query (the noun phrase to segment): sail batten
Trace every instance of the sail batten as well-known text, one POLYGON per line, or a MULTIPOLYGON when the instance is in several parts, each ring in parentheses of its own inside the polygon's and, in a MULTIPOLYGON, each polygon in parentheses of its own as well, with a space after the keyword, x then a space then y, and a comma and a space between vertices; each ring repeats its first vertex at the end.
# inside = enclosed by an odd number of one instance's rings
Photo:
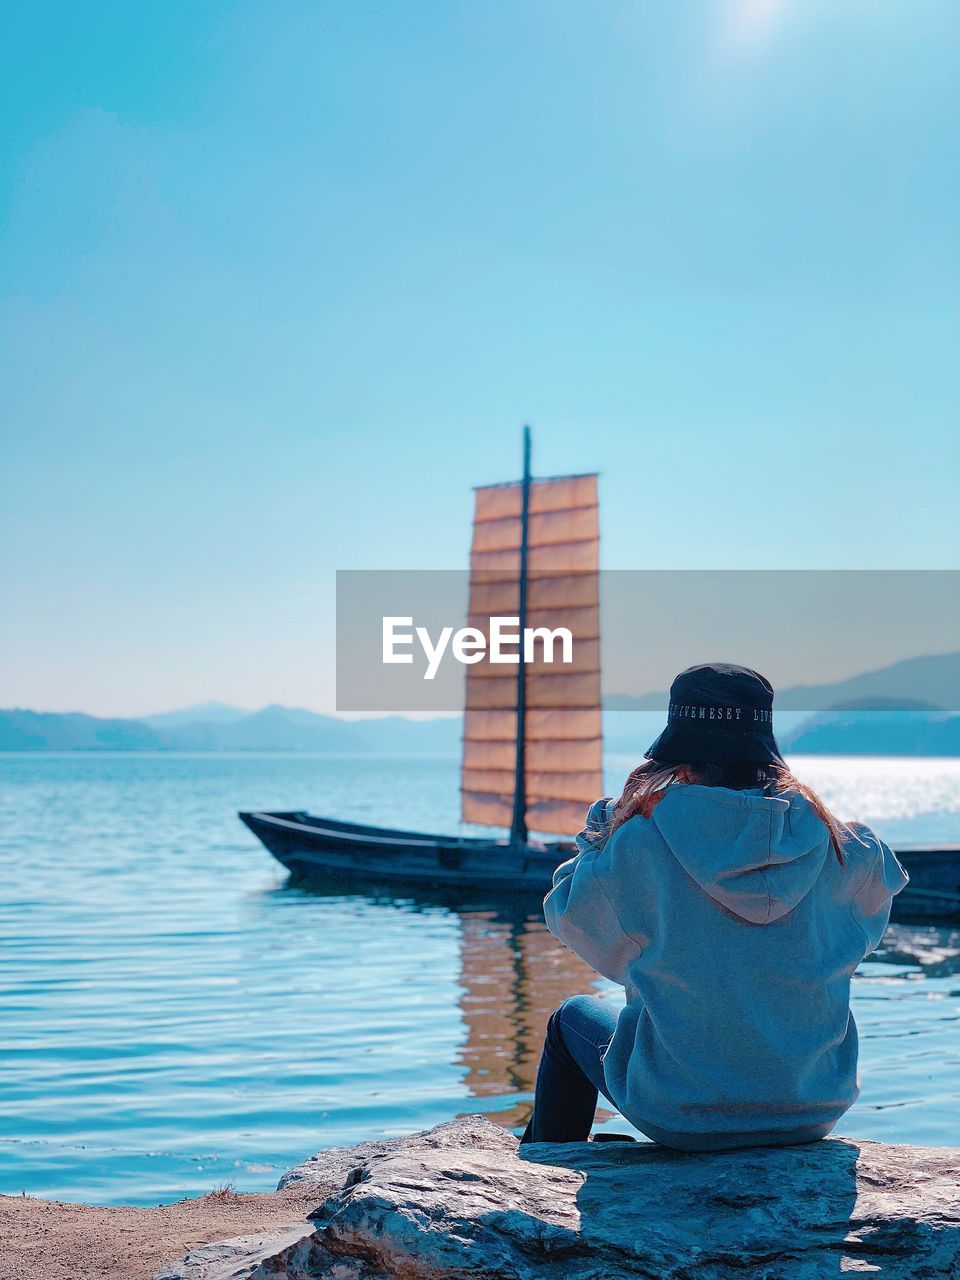
POLYGON ((553 662, 547 660, 542 636, 523 672, 523 716, 518 716, 518 665, 492 663, 489 658, 468 667, 462 776, 462 813, 467 822, 517 828, 514 804, 519 772, 523 778, 522 803, 527 825, 535 831, 571 835, 582 826, 586 806, 601 793, 600 646, 598 567, 599 545, 596 475, 530 480, 527 491, 527 514, 525 522, 523 484, 490 486, 476 489, 468 623, 489 637, 489 618, 523 616, 526 628, 569 629, 573 638, 572 662, 561 662, 562 643, 552 643, 553 662), (518 720, 522 726, 522 748, 518 771, 518 720), (525 591, 521 592, 521 562, 525 562, 525 591), (526 529, 526 556, 522 554, 524 525, 526 529))

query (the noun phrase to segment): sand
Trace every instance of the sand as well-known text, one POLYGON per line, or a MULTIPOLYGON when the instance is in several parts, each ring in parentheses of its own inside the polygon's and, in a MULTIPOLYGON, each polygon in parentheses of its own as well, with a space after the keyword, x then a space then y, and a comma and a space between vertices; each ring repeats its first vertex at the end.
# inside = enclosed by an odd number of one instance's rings
POLYGON ((197 1245, 243 1235, 306 1217, 324 1198, 323 1192, 291 1189, 273 1194, 238 1194, 228 1190, 153 1208, 131 1207, 101 1207, 42 1200, 23 1196, 0 1196, 0 1280, 150 1280, 163 1265, 176 1260, 197 1245))

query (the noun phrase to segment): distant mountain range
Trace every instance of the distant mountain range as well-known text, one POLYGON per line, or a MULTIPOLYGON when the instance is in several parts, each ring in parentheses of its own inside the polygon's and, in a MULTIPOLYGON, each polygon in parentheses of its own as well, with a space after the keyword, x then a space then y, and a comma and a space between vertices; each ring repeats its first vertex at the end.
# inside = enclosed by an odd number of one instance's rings
POLYGON ((250 711, 217 701, 207 701, 183 709, 137 717, 141 722, 154 728, 163 730, 191 724, 225 724, 240 720, 252 713, 250 711))
MULTIPOLYGON (((253 712, 215 701, 133 719, 100 718, 80 713, 44 713, 21 709, 0 710, 0 751, 320 751, 373 754, 458 753, 462 729, 460 717, 415 721, 396 715, 354 722, 275 704, 253 712)), ((780 746, 795 753, 960 756, 960 698, 960 653, 911 659, 827 685, 797 686, 777 693, 780 746)), ((641 755, 659 730, 668 695, 652 694, 639 698, 616 694, 605 701, 604 727, 606 749, 641 755)))
POLYGON ((820 711, 780 738, 781 749, 798 754, 953 756, 960 755, 960 717, 925 704, 891 701, 887 706, 879 705, 876 699, 862 699, 820 711))
MULTIPOLYGON (((960 652, 911 658, 830 684, 790 686, 776 693, 776 715, 778 738, 782 749, 798 754, 960 756, 960 652)), ((640 696, 614 695, 605 700, 608 747, 620 750, 626 720, 649 716, 654 710, 663 716, 669 700, 667 692, 640 696)))
POLYGON ((271 705, 253 713, 215 703, 206 706, 136 719, 104 719, 80 713, 41 713, 28 710, 0 710, 0 751, 128 750, 173 751, 325 751, 375 753, 456 752, 460 747, 461 719, 413 721, 396 715, 361 721, 349 721, 304 710, 271 705), (207 719, 193 719, 193 713, 207 713, 207 719))
MULTIPOLYGON (((951 712, 960 712, 960 651, 945 654, 914 657, 831 683, 789 686, 776 692, 776 711, 800 711, 808 713, 858 703, 865 708, 869 703, 881 709, 897 703, 907 705, 921 703, 928 707, 951 712)), ((670 695, 665 691, 636 696, 616 693, 605 698, 605 708, 619 711, 666 710, 670 695)))

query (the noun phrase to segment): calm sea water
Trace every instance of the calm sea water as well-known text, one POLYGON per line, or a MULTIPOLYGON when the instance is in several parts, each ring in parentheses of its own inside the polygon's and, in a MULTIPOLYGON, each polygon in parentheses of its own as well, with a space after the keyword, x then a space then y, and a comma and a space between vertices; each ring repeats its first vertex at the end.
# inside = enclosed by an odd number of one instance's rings
MULTIPOLYGON (((451 908, 410 899, 289 888, 283 871, 235 819, 237 808, 292 808, 429 830, 457 830, 458 761, 446 758, 376 759, 317 755, 0 755, 0 1191, 103 1203, 156 1203, 230 1183, 241 1189, 270 1189, 287 1167, 323 1147, 416 1130, 470 1111, 516 1126, 526 1118, 545 1017, 565 995, 595 986, 615 1003, 619 995, 548 936, 539 917, 523 909, 451 908)), ((931 1144, 960 1143, 960 931, 895 925, 854 982, 854 1002, 861 1033, 862 1097, 840 1128, 851 1135, 931 1144)), ((960 841, 960 761, 810 759, 793 762, 843 816, 870 821, 891 842, 960 841)), ((634 762, 614 756, 608 760, 611 791, 634 762)))

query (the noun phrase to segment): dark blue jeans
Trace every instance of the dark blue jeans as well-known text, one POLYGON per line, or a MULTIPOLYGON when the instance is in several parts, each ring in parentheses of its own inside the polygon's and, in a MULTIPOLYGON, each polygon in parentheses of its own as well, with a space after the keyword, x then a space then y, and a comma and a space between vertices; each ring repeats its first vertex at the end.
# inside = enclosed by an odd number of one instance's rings
POLYGON ((593 1123, 599 1094, 606 1096, 602 1060, 615 1031, 617 1016, 607 1003, 595 996, 579 994, 564 1001, 550 1017, 536 1083, 534 1111, 520 1142, 566 1142, 587 1140, 593 1123))

